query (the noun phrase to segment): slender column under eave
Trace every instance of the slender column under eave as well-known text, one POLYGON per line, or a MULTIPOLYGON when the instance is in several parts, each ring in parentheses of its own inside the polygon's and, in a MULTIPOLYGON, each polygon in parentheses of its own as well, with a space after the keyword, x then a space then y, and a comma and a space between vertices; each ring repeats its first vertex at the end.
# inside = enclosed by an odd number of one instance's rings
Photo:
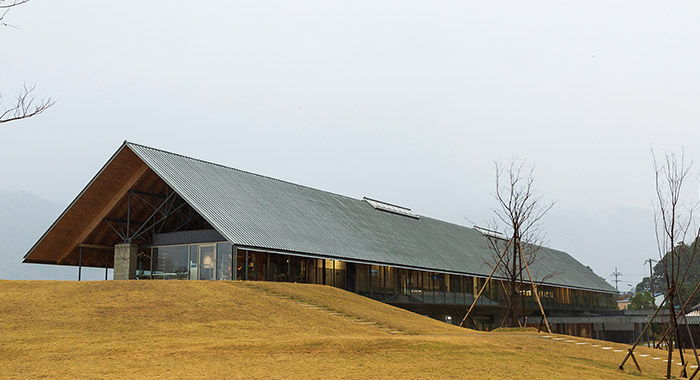
POLYGON ((382 266, 383 280, 383 300, 386 301, 387 299, 387 277, 388 267, 384 266, 382 266))
POLYGON ((232 272, 231 276, 232 280, 238 280, 237 276, 238 260, 238 247, 234 246, 232 246, 232 272))
POLYGON ((369 290, 370 298, 373 298, 373 294, 372 279, 372 265, 368 265, 369 283, 369 290))
POLYGON ((79 266, 78 277, 78 281, 81 281, 82 262, 82 247, 79 247, 79 266))
POLYGON ((109 251, 105 251, 105 281, 108 280, 108 257, 109 251))
POLYGON ((248 281, 248 269, 249 253, 247 249, 245 252, 245 260, 244 265, 245 269, 244 280, 248 281))

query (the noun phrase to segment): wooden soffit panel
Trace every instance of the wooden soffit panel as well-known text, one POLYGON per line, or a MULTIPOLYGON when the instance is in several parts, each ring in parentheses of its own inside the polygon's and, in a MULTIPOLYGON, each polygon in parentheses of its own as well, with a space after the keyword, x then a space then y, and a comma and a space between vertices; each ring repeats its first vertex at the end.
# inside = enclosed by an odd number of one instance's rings
POLYGON ((119 202, 127 193, 129 189, 151 170, 127 145, 122 146, 48 230, 23 259, 25 263, 50 263, 61 264, 79 244, 86 243, 85 238, 101 223, 103 219, 119 202))

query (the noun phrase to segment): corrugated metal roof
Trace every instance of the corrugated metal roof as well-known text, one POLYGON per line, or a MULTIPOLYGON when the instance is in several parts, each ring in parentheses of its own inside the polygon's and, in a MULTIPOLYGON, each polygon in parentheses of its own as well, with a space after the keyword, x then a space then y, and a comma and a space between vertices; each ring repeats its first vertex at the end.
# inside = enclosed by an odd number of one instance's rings
MULTIPOLYGON (((321 256, 482 276, 489 276, 494 260, 486 238, 474 229, 423 216, 417 219, 377 210, 364 201, 291 183, 127 142, 128 147, 228 240, 235 245, 303 253, 321 256)), ((610 292, 615 292, 614 288, 567 253, 549 248, 542 248, 535 263, 531 267, 532 274, 538 280, 553 274, 545 283, 562 286, 610 292)))

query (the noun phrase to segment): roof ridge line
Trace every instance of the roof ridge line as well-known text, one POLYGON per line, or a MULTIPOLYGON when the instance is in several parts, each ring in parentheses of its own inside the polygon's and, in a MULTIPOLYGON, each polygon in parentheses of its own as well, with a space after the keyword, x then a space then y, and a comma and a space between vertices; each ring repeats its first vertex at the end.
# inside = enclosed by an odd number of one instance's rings
POLYGON ((360 202, 363 202, 363 200, 349 196, 325 190, 319 189, 285 180, 240 169, 213 162, 200 159, 181 154, 136 143, 130 142, 125 140, 123 144, 128 146, 132 145, 180 157, 227 169, 232 170, 251 175, 284 183, 311 190, 318 191, 336 196, 353 200, 360 202))

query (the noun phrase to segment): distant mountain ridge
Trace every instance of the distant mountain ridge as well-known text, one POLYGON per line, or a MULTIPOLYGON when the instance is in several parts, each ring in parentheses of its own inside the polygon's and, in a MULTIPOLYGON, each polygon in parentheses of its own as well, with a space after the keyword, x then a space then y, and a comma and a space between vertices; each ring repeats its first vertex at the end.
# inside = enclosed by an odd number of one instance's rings
MULTIPOLYGON (((25 280, 77 280, 77 268, 52 265, 22 264, 23 257, 33 245, 65 209, 66 205, 53 201, 46 200, 35 195, 21 191, 12 192, 0 190, 0 279, 25 280)), ((83 279, 104 279, 104 271, 99 271, 95 269, 84 269, 83 274, 83 279)))

